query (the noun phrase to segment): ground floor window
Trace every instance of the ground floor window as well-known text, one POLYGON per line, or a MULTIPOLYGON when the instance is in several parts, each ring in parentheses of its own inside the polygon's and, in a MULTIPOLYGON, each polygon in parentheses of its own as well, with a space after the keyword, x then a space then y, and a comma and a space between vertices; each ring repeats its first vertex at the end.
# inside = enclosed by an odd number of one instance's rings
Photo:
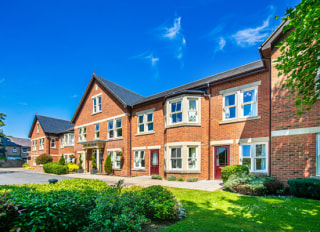
POLYGON ((74 158, 74 154, 63 154, 64 158, 66 163, 74 163, 75 159, 74 158))
POLYGON ((141 150, 139 151, 135 151, 134 163, 134 167, 137 168, 144 168, 145 166, 145 151, 141 150))
POLYGON ((33 156, 33 166, 36 166, 36 156, 33 156))
POLYGON ((251 172, 267 172, 268 157, 267 154, 267 144, 269 143, 254 143, 250 144, 241 144, 240 147, 240 163, 244 165, 248 166, 251 172))
POLYGON ((176 147, 178 148, 171 148, 171 168, 174 169, 182 169, 182 160, 181 147, 176 147))
POLYGON ((112 168, 120 169, 121 167, 121 156, 122 154, 120 150, 115 150, 113 151, 108 151, 108 155, 112 156, 111 157, 112 168))

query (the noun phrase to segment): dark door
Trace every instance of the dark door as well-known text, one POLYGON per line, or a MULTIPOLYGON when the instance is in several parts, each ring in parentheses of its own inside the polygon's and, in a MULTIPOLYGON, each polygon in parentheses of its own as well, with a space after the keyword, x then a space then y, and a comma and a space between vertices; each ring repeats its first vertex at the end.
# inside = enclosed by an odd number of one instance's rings
POLYGON ((154 175, 159 175, 159 150, 151 150, 150 155, 151 166, 150 169, 150 175, 156 174, 154 175))
POLYGON ((225 167, 226 166, 230 165, 230 154, 229 149, 230 151, 230 146, 217 146, 219 147, 215 147, 215 160, 214 158, 215 166, 215 179, 221 179, 221 168, 225 167))

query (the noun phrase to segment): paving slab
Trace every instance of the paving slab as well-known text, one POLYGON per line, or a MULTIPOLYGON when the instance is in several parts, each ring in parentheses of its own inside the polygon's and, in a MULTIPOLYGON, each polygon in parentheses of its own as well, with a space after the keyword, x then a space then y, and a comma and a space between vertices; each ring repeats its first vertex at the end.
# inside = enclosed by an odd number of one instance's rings
POLYGON ((207 191, 214 191, 222 188, 222 181, 218 180, 203 180, 196 182, 183 182, 151 179, 151 176, 128 177, 118 176, 113 176, 102 174, 97 174, 93 175, 89 173, 77 173, 62 175, 46 174, 39 170, 26 169, 20 168, 0 168, 0 185, 7 184, 15 184, 38 183, 48 183, 48 179, 55 178, 59 180, 70 179, 75 178, 94 179, 98 179, 108 183, 110 185, 114 185, 120 180, 124 180, 124 185, 129 186, 134 185, 138 185, 146 187, 154 185, 158 185, 172 187, 188 189, 202 190, 207 191))

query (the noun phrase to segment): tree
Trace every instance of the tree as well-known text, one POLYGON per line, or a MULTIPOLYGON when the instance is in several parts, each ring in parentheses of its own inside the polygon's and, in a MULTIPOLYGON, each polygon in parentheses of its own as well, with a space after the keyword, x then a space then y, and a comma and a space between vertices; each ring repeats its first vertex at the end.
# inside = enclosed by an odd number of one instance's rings
POLYGON ((62 154, 58 162, 60 165, 65 165, 65 159, 63 155, 62 154))
POLYGON ((287 76, 281 87, 290 89, 289 96, 296 96, 295 105, 299 115, 304 112, 310 110, 312 105, 315 103, 320 96, 320 81, 319 77, 320 73, 320 18, 319 20, 320 13, 319 0, 303 0, 293 9, 287 9, 282 21, 288 21, 288 25, 283 28, 283 33, 287 33, 287 37, 279 44, 281 55, 276 59, 277 64, 276 67, 279 71, 278 76, 285 75, 287 76))
POLYGON ((2 127, 5 126, 4 119, 5 121, 6 114, 2 113, 0 113, 0 137, 4 137, 5 135, 4 136, 2 127))
POLYGON ((108 155, 106 160, 104 164, 104 169, 107 174, 111 174, 112 172, 112 168, 111 155, 108 155))
POLYGON ((96 159, 95 155, 92 155, 92 169, 97 169, 97 166, 96 159))

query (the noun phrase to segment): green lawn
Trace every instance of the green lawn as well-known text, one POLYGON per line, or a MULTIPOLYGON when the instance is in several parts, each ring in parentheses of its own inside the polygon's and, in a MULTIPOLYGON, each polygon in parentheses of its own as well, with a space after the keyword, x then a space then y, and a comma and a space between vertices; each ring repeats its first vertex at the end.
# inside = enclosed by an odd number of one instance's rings
POLYGON ((168 188, 186 208, 187 212, 187 218, 161 231, 184 231, 188 232, 195 231, 199 232, 208 231, 307 231, 320 231, 320 201, 290 197, 253 197, 243 196, 232 193, 221 191, 212 192, 172 188, 168 188))

